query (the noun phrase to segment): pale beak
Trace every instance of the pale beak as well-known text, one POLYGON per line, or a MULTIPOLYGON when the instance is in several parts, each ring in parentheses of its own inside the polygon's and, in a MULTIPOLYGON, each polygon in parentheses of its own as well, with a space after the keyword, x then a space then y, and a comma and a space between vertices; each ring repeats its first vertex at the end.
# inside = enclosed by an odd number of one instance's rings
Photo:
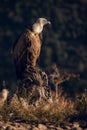
POLYGON ((49 21, 46 23, 51 24, 51 22, 49 21))

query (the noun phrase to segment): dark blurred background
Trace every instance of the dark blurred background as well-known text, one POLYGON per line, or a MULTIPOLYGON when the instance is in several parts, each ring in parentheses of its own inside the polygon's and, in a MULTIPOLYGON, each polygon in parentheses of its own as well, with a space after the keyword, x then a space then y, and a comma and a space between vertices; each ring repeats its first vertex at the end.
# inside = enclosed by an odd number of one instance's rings
POLYGON ((53 63, 56 63, 62 70, 80 74, 80 80, 75 80, 68 83, 66 83, 65 87, 69 86, 68 90, 72 92, 77 91, 83 91, 86 87, 87 89, 87 0, 34 0, 0 0, 0 85, 2 85, 2 81, 5 80, 8 86, 10 86, 16 82, 16 77, 14 64, 11 52, 13 45, 25 28, 29 27, 35 22, 37 18, 42 17, 44 17, 48 19, 52 22, 52 26, 47 26, 44 30, 43 40, 43 44, 41 53, 38 65, 45 70, 45 69, 49 68, 53 63))

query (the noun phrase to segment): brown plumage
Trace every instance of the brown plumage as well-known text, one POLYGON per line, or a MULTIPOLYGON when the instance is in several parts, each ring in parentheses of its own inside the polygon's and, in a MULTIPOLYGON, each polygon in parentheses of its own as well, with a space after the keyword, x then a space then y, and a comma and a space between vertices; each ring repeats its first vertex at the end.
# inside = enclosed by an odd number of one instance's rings
POLYGON ((37 58, 38 59, 40 55, 41 45, 41 39, 40 34, 42 33, 44 25, 49 24, 50 24, 50 21, 48 21, 44 18, 39 18, 32 26, 32 31, 28 29, 25 29, 25 30, 20 37, 15 45, 14 44, 13 53, 14 60, 16 67, 17 77, 20 78, 22 77, 22 75, 29 65, 30 66, 35 67, 37 62, 37 58))
POLYGON ((37 59, 39 58, 41 47, 41 42, 40 38, 38 34, 34 34, 33 32, 28 29, 25 29, 25 30, 22 34, 15 46, 13 52, 14 59, 16 67, 17 75, 19 79, 21 77, 21 73, 25 70, 27 66, 26 65, 32 66, 35 67, 36 65, 37 59))

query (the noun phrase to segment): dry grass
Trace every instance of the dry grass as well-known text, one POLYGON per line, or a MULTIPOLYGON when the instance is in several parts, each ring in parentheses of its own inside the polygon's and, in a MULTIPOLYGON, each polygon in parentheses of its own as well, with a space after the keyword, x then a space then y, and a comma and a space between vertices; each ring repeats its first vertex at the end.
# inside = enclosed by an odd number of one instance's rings
POLYGON ((85 118, 86 116, 87 118, 87 90, 85 89, 84 93, 80 94, 82 95, 77 95, 76 99, 77 103, 78 116, 80 116, 81 118, 81 116, 85 118))
POLYGON ((27 121, 31 122, 31 121, 35 122, 39 122, 52 123, 56 125, 58 125, 62 123, 66 123, 66 122, 70 121, 71 118, 77 114, 77 116, 80 115, 84 114, 84 111, 86 115, 87 113, 87 91, 79 98, 77 98, 75 102, 70 99, 68 99, 66 94, 65 94, 61 88, 59 88, 59 90, 57 99, 56 96, 53 92, 53 101, 52 103, 48 103, 47 101, 42 100, 39 102, 39 106, 37 107, 30 105, 28 105, 27 99, 23 98, 25 99, 19 100, 22 98, 18 98, 16 94, 14 96, 11 101, 9 105, 6 105, 6 103, 0 111, 0 118, 1 120, 10 121, 16 121, 18 120, 23 121, 27 121), (26 104, 27 102, 27 106, 26 104))
POLYGON ((43 121, 51 122, 52 123, 59 124, 63 122, 63 123, 69 121, 71 116, 76 113, 75 107, 75 103, 69 99, 67 99, 66 94, 63 93, 62 89, 60 89, 59 96, 58 98, 54 97, 53 102, 54 103, 45 103, 45 104, 40 106, 35 110, 35 114, 38 118, 39 119, 43 121))
POLYGON ((53 102, 51 103, 49 103, 43 100, 42 99, 39 103, 39 106, 37 107, 31 105, 27 105, 25 108, 19 98, 15 94, 12 100, 8 106, 4 106, 3 109, 2 108, 0 112, 2 120, 11 120, 9 121, 16 120, 21 120, 32 121, 45 122, 49 122, 57 124, 59 124, 63 122, 69 121, 70 117, 75 113, 75 106, 74 102, 73 102, 69 99, 67 99, 66 94, 64 94, 62 89, 60 87, 59 96, 57 99, 54 95, 53 102))

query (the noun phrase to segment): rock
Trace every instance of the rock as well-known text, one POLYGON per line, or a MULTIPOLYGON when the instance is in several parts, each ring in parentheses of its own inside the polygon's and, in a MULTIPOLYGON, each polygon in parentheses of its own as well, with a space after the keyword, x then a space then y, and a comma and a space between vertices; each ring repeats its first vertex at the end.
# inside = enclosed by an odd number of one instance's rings
POLYGON ((51 125, 49 126, 48 127, 49 130, 54 130, 55 128, 55 126, 54 125, 51 125))
POLYGON ((7 89, 3 89, 1 93, 0 91, 0 110, 2 108, 3 110, 2 106, 3 107, 6 100, 7 100, 7 95, 8 97, 9 91, 7 89))
POLYGON ((71 127, 67 125, 66 124, 65 129, 70 130, 71 130, 71 127))
POLYGON ((6 129, 2 126, 0 126, 0 130, 4 130, 6 129))
POLYGON ((16 128, 12 126, 6 126, 8 127, 4 130, 16 130, 16 128))
POLYGON ((15 123, 10 123, 10 126, 15 127, 16 129, 18 129, 18 130, 22 130, 22 129, 25 130, 25 127, 29 127, 29 125, 26 125, 26 124, 24 125, 22 123, 16 123, 16 122, 15 123), (24 127, 24 126, 26 126, 24 127))
POLYGON ((46 126, 42 124, 38 124, 38 126, 39 130, 48 130, 46 126))
POLYGON ((59 126, 60 127, 56 127, 56 130, 65 130, 59 126))
POLYGON ((36 127, 35 127, 31 129, 28 130, 40 130, 36 127))
POLYGON ((84 130, 80 127, 78 127, 77 130, 84 130))
POLYGON ((79 123, 78 122, 74 122, 72 128, 79 128, 79 123))

